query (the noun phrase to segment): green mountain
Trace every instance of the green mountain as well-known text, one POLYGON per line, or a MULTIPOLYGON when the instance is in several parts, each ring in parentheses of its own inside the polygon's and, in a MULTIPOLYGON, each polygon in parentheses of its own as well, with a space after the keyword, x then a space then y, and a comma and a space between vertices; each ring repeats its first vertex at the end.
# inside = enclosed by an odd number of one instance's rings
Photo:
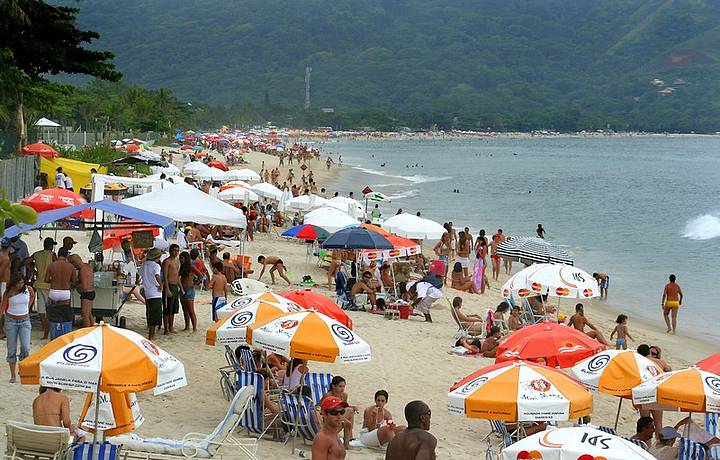
POLYGON ((395 114, 400 124, 465 128, 522 129, 552 128, 568 130, 592 128, 698 131, 720 131, 720 2, 711 0, 215 0, 85 0, 80 3, 80 25, 102 34, 96 47, 115 52, 115 62, 128 82, 151 88, 169 88, 181 99, 228 106, 245 104, 302 107, 305 94, 305 66, 311 66, 311 106, 334 108, 337 113, 372 110, 395 114))

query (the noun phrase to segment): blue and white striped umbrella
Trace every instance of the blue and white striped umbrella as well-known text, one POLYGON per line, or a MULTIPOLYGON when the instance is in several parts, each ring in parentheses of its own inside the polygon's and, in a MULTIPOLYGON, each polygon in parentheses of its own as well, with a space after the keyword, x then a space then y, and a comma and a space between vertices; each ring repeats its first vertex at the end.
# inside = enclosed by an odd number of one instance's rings
POLYGON ((573 257, 565 250, 541 238, 535 237, 513 237, 498 245, 497 254, 502 257, 522 262, 528 265, 535 263, 557 263, 569 265, 574 265, 573 257))

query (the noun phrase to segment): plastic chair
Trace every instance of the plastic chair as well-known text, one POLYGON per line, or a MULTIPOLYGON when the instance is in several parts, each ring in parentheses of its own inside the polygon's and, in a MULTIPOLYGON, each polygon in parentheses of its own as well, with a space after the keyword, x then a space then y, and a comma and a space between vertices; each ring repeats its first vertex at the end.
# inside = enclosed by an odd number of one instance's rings
POLYGON ((6 421, 6 428, 7 441, 6 448, 6 457, 11 459, 31 457, 52 459, 57 460, 64 458, 69 448, 71 440, 70 434, 68 428, 58 427, 53 427, 13 421, 6 421))

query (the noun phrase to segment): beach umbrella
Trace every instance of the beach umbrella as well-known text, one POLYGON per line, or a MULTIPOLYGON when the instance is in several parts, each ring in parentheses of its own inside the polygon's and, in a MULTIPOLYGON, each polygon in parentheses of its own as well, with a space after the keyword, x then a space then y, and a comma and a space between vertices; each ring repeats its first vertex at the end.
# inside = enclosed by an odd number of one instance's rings
MULTIPOLYGON (((321 206, 327 202, 327 200, 317 195, 302 195, 291 198, 285 202, 286 206, 291 209, 302 210, 306 210, 315 207, 321 206)), ((338 209, 332 208, 336 210, 338 209)))
MULTIPOLYGON (((51 188, 36 192, 21 200, 21 204, 32 208, 39 213, 78 205, 88 203, 83 197, 76 193, 66 189, 60 188, 51 188)), ((72 215, 75 217, 82 217, 91 220, 94 214, 92 209, 88 209, 72 215)))
POLYGON ((222 191, 228 189, 228 188, 239 187, 250 189, 251 185, 246 182, 239 180, 233 180, 221 185, 220 190, 222 191))
POLYGON ((536 296, 545 294, 561 298, 568 298, 585 299, 599 296, 598 284, 591 275, 577 267, 561 264, 544 263, 540 264, 534 264, 513 275, 501 288, 502 297, 508 298, 515 295, 521 297, 536 296))
POLYGON ((264 301, 258 301, 232 311, 214 323, 206 332, 206 344, 212 346, 217 344, 230 345, 238 345, 246 343, 246 338, 247 326, 257 321, 264 323, 276 318, 283 316, 291 312, 302 311, 303 309, 296 305, 283 304, 264 301))
POLYGON ((363 223, 360 226, 360 227, 373 231, 387 238, 387 237, 392 236, 396 236, 391 233, 378 226, 373 224, 363 223))
POLYGON ((275 304, 280 304, 286 306, 291 306, 299 310, 303 308, 286 298, 272 292, 265 292, 256 294, 242 296, 225 305, 217 310, 217 313, 219 317, 250 305, 262 302, 269 302, 275 304))
POLYGON ((320 227, 308 224, 303 224, 291 228, 283 232, 281 236, 303 240, 323 240, 330 236, 328 232, 320 227))
POLYGON ((527 264, 536 263, 555 263, 573 265, 573 258, 568 252, 544 239, 536 237, 512 237, 497 246, 497 254, 502 257, 527 264))
POLYGON ((248 326, 247 340, 254 348, 258 348, 292 358, 296 358, 322 362, 360 362, 371 361, 371 352, 369 344, 362 339, 346 326, 330 317, 312 310, 305 310, 297 313, 291 313, 263 324, 258 322, 248 326))
POLYGON ((199 172, 209 170, 207 169, 211 168, 204 163, 200 161, 192 161, 184 164, 183 170, 185 174, 194 174, 199 172))
POLYGON ((596 391, 614 396, 619 397, 615 423, 616 430, 623 399, 632 397, 632 388, 663 373, 662 369, 653 361, 632 350, 606 350, 578 363, 571 368, 572 375, 589 388, 596 391))
POLYGON ((665 373, 644 382, 632 389, 632 399, 634 404, 643 405, 654 405, 664 407, 669 407, 688 412, 720 412, 720 376, 716 374, 694 367, 665 373))
POLYGON ((448 396, 448 410, 453 413, 475 418, 513 422, 540 421, 564 421, 581 418, 590 414, 592 410, 592 395, 580 383, 558 370, 535 364, 519 362, 494 364, 481 369, 462 379, 451 387, 448 396))
POLYGON ((363 213, 363 208, 359 202, 353 199, 348 197, 337 196, 332 198, 328 199, 325 205, 334 207, 342 211, 347 213, 353 217, 357 217, 363 213))
POLYGON ((21 148, 21 153, 25 155, 38 155, 42 157, 49 158, 55 158, 59 156, 59 153, 52 147, 46 144, 42 143, 33 143, 25 146, 21 148))
POLYGON ((577 329, 553 322, 544 321, 521 328, 501 341, 496 354, 496 363, 507 361, 522 360, 537 362, 543 362, 551 367, 569 368, 580 361, 606 349, 606 347, 577 329))
POLYGON ((260 175, 256 172, 250 169, 244 168, 246 169, 230 169, 226 175, 227 179, 232 180, 255 181, 260 181, 261 179, 260 175))
POLYGON ((255 202, 259 200, 259 196, 249 189, 237 186, 223 190, 218 193, 217 198, 224 201, 243 201, 247 200, 251 202, 255 202))
POLYGON ((114 436, 135 431, 144 422, 135 393, 107 393, 101 392, 98 399, 93 392, 88 394, 82 409, 78 425, 82 429, 89 432, 94 432, 96 424, 95 417, 96 411, 95 407, 96 401, 100 401, 97 420, 97 427, 99 431, 103 431, 106 437, 114 436))
POLYGON ((323 295, 308 289, 279 292, 279 294, 306 309, 311 309, 328 316, 336 320, 352 330, 352 321, 341 307, 331 299, 323 295))
POLYGON ((696 363, 695 366, 703 370, 717 374, 720 374, 720 353, 716 353, 701 360, 696 363))
POLYGON ((226 172, 229 170, 228 166, 224 162, 217 160, 212 160, 207 163, 208 166, 216 168, 226 172))
POLYGON ((656 458, 641 447, 629 441, 588 426, 578 427, 550 428, 527 437, 503 449, 502 454, 503 460, 518 460, 523 459, 536 460, 652 460, 656 458))
POLYGON ((389 234, 386 238, 393 246, 393 248, 388 250, 362 250, 361 255, 362 259, 368 262, 379 259, 385 260, 408 256, 412 256, 421 253, 421 246, 412 240, 389 234))
POLYGON ((435 240, 440 239, 445 231, 444 227, 436 222, 410 214, 403 213, 394 216, 384 221, 381 225, 383 229, 402 237, 414 239, 423 239, 435 240))
POLYGON ((363 249, 393 249, 393 245, 386 238, 375 232, 359 227, 351 227, 339 230, 328 237, 322 244, 322 248, 327 249, 348 249, 352 250, 363 249))
POLYGON ((305 224, 311 224, 322 228, 331 233, 337 232, 339 230, 349 226, 358 226, 358 221, 347 214, 337 209, 330 207, 321 207, 312 211, 311 211, 305 215, 303 220, 305 224))
POLYGON ((265 198, 271 199, 277 201, 281 199, 283 192, 278 188, 271 184, 266 182, 262 182, 254 185, 250 187, 258 196, 265 198))

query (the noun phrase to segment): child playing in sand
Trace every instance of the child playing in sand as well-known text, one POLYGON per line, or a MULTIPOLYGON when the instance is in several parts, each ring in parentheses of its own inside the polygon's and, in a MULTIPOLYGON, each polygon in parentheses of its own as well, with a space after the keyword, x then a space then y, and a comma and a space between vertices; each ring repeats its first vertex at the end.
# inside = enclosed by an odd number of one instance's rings
POLYGON ((617 323, 610 336, 611 341, 616 334, 616 349, 619 350, 621 349, 626 350, 627 348, 627 339, 634 340, 630 334, 627 325, 627 321, 628 317, 624 314, 620 314, 616 319, 616 323, 617 323))
POLYGON ((212 293, 212 320, 217 321, 217 310, 226 304, 227 294, 227 279, 223 273, 223 266, 222 262, 215 262, 212 267, 213 276, 212 277, 209 284, 209 288, 212 293))

